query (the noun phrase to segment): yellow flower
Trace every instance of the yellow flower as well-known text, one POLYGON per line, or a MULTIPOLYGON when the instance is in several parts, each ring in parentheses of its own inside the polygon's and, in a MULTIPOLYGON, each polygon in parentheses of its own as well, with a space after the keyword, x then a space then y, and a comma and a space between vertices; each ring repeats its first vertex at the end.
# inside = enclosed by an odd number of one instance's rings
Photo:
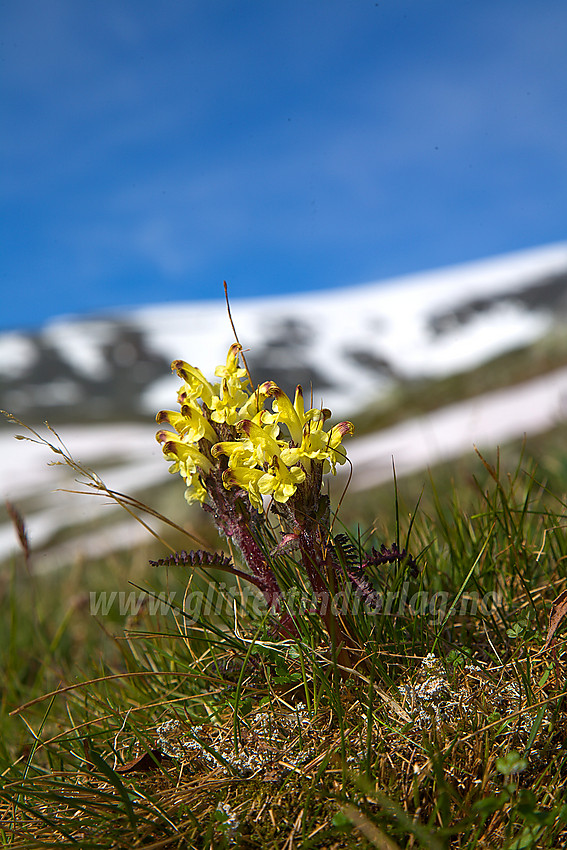
POLYGON ((271 413, 263 409, 263 405, 266 399, 270 396, 272 388, 276 386, 273 381, 267 381, 260 385, 256 390, 252 391, 248 399, 239 410, 239 416, 240 420, 248 419, 256 422, 264 427, 268 425, 272 425, 272 436, 277 436, 279 429, 277 422, 277 414, 271 413))
POLYGON ((245 368, 239 367, 239 358, 242 348, 238 343, 233 343, 230 347, 228 352, 225 366, 217 366, 215 370, 215 376, 224 379, 230 387, 239 389, 243 380, 247 380, 247 373, 245 368))
POLYGON ((167 459, 173 462, 169 472, 178 472, 189 483, 195 473, 201 473, 206 474, 210 471, 212 464, 200 451, 197 447, 185 441, 182 437, 168 430, 163 430, 156 433, 156 438, 162 445, 162 450, 167 459))
POLYGON ((238 366, 239 357, 242 347, 235 343, 229 349, 225 366, 218 366, 215 370, 215 375, 221 378, 221 384, 213 386, 215 393, 208 407, 212 410, 211 419, 216 422, 234 425, 247 414, 241 412, 241 408, 249 407, 253 414, 258 412, 258 403, 253 402, 258 393, 251 393, 249 382, 246 370, 238 366))
POLYGON ((229 469, 223 475, 223 481, 226 487, 239 486, 248 492, 252 502, 261 512, 262 508, 262 495, 271 495, 277 502, 285 502, 295 493, 297 486, 305 480, 305 470, 296 465, 289 468, 282 460, 280 453, 287 443, 275 439, 270 432, 274 426, 270 423, 265 429, 257 422, 245 420, 238 424, 238 430, 247 437, 244 440, 217 444, 213 449, 213 454, 225 453, 229 458, 229 469))
POLYGON ((232 390, 227 382, 223 379, 219 394, 214 396, 210 406, 211 412, 211 419, 218 423, 226 423, 233 426, 240 418, 239 407, 244 404, 248 397, 241 389, 236 390, 232 390))
POLYGON ((258 490, 265 495, 272 495, 277 502, 284 503, 295 493, 297 486, 305 480, 306 474, 304 470, 299 466, 295 466, 288 468, 276 454, 272 460, 269 470, 263 474, 257 483, 258 490))
POLYGON ((294 445, 298 447, 301 443, 306 429, 309 430, 314 426, 319 429, 331 415, 330 410, 314 408, 305 412, 303 393, 301 386, 297 386, 293 405, 288 397, 277 385, 273 384, 269 394, 273 397, 278 421, 286 425, 294 445))
POLYGON ((314 408, 306 411, 301 386, 297 387, 293 403, 273 381, 264 382, 255 390, 251 387, 246 370, 239 365, 241 346, 235 343, 229 347, 225 365, 216 367, 215 374, 221 383, 211 384, 200 370, 181 360, 174 361, 172 367, 184 381, 178 395, 181 412, 165 410, 158 413, 157 420, 160 424, 168 423, 175 431, 158 431, 157 438, 162 444, 164 454, 173 463, 170 471, 179 473, 188 483, 187 500, 204 500, 207 494, 201 477, 210 473, 213 464, 199 448, 202 439, 209 442, 214 460, 222 454, 228 458, 228 468, 223 474, 223 483, 227 489, 237 486, 247 491, 254 506, 262 510, 262 496, 270 495, 278 502, 286 502, 306 478, 313 462, 323 463, 323 472, 335 471, 336 464, 345 462, 346 454, 340 443, 344 436, 354 432, 350 422, 341 423, 326 433, 323 426, 331 415, 328 409, 314 408), (219 441, 216 423, 232 426, 240 435, 238 439, 219 441), (265 410, 263 406, 268 398, 272 398, 272 412, 265 410), (282 439, 281 426, 287 430, 289 437, 282 439))
POLYGON ((297 486, 305 480, 306 474, 302 467, 296 466, 289 469, 275 454, 266 471, 260 469, 241 466, 230 468, 223 473, 223 482, 226 488, 237 486, 247 491, 252 504, 261 512, 263 508, 262 496, 272 496, 277 502, 284 503, 296 492, 297 486))
POLYGON ((247 440, 242 440, 238 441, 226 441, 216 443, 212 448, 211 452, 214 458, 218 458, 221 453, 228 457, 228 462, 229 468, 235 468, 239 466, 253 467, 257 465, 257 460, 254 454, 254 447, 251 441, 247 440))
POLYGON ((259 466, 269 462, 274 455, 279 455, 282 447, 285 443, 278 441, 272 436, 273 432, 272 426, 264 427, 256 422, 249 420, 244 420, 238 423, 238 428, 239 432, 245 434, 248 439, 246 443, 250 445, 254 456, 259 466))
POLYGON ((211 443, 215 443, 218 437, 214 429, 207 420, 203 414, 200 408, 193 404, 186 403, 181 407, 181 412, 169 411, 160 411, 156 416, 156 421, 161 424, 166 423, 170 424, 180 436, 182 436, 189 442, 196 443, 204 437, 211 443))
POLYGON ((263 505, 262 496, 259 490, 258 485, 259 480, 264 474, 262 470, 256 468, 242 467, 235 467, 224 471, 222 477, 224 486, 228 489, 237 486, 247 491, 251 504, 261 513, 263 510, 263 505))
POLYGON ((327 472, 329 467, 333 474, 336 474, 335 463, 344 464, 346 461, 346 451, 341 444, 343 437, 348 435, 351 436, 354 432, 354 424, 348 421, 343 421, 332 428, 328 435, 327 448, 324 471, 327 472))
POLYGON ((346 451, 340 447, 342 439, 347 434, 353 435, 354 427, 349 421, 334 426, 329 433, 323 430, 324 424, 331 415, 329 410, 314 408, 305 412, 302 388, 297 386, 293 405, 285 393, 275 385, 270 394, 274 397, 279 421, 286 425, 292 439, 289 445, 281 450, 280 458, 289 467, 300 464, 309 471, 311 460, 324 461, 324 472, 332 471, 334 475, 336 463, 344 463, 346 459, 346 451))
POLYGON ((213 387, 206 379, 200 370, 181 360, 176 360, 171 364, 171 368, 183 379, 184 383, 179 392, 178 397, 180 404, 186 401, 193 402, 200 397, 208 407, 210 407, 214 393, 213 387))
POLYGON ((200 475, 196 472, 188 479, 186 479, 188 485, 185 491, 184 496, 187 502, 190 504, 196 501, 203 503, 206 499, 208 494, 202 482, 200 475))

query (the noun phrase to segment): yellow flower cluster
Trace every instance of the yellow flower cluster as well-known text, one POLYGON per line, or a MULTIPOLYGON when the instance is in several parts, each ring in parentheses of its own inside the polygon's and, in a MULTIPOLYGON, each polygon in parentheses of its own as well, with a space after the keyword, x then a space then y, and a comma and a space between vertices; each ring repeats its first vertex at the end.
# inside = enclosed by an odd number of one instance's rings
POLYGON ((178 394, 180 412, 162 411, 157 414, 157 422, 169 424, 174 430, 160 430, 156 435, 166 457, 173 462, 170 472, 179 472, 188 484, 187 501, 204 501, 207 495, 206 480, 220 457, 225 455, 228 465, 221 476, 226 489, 237 487, 247 490, 251 503, 261 512, 263 508, 262 496, 270 496, 279 502, 286 502, 306 478, 313 462, 322 463, 324 472, 336 472, 336 464, 345 462, 346 454, 341 445, 342 438, 353 433, 353 423, 342 422, 325 432, 324 425, 330 414, 329 410, 316 408, 305 411, 301 387, 297 387, 294 402, 273 382, 267 381, 254 390, 251 386, 245 369, 239 366, 240 346, 234 343, 229 350, 225 366, 216 367, 215 374, 221 382, 210 384, 200 370, 182 361, 174 361, 172 367, 184 382, 178 394), (272 412, 263 408, 267 398, 272 400, 272 412), (282 436, 282 426, 288 431, 287 439, 282 436))

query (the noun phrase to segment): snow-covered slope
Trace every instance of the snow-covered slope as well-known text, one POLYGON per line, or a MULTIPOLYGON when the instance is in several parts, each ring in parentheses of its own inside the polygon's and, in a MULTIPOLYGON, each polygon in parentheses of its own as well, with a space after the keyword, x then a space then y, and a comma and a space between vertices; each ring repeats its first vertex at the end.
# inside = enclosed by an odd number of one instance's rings
MULTIPOLYGON (((255 380, 273 379, 290 392, 298 382, 339 416, 351 415, 400 380, 459 372, 544 335, 557 314, 567 315, 567 243, 486 261, 367 285, 300 295, 235 301, 232 305, 233 318, 255 380)), ((53 321, 36 335, 14 332, 0 335, 0 407, 37 422, 45 418, 93 422, 144 416, 173 403, 176 381, 169 371, 170 360, 180 358, 197 365, 211 377, 215 366, 223 361, 233 337, 224 303, 220 300, 147 307, 111 316, 77 320, 66 318, 53 321)))
MULTIPOLYGON (((255 380, 274 379, 289 391, 299 382, 338 415, 353 415, 397 382, 427 376, 440 376, 469 369, 506 350, 528 344, 542 336, 567 313, 567 244, 392 281, 299 296, 233 302, 232 314, 255 380)), ((56 320, 37 335, 14 333, 0 335, 0 405, 31 423, 46 418, 64 423, 58 429, 75 458, 102 473, 108 486, 130 494, 167 480, 167 466, 154 439, 153 415, 157 409, 173 406, 178 380, 170 375, 169 364, 173 358, 187 359, 212 377, 214 367, 223 361, 232 336, 223 302, 202 302, 142 308, 109 318, 56 320)), ((392 456, 399 475, 472 450, 475 443, 484 449, 515 437, 542 432, 567 419, 567 370, 563 369, 499 393, 488 394, 350 442, 348 449, 354 468, 353 489, 365 489, 390 478, 392 456)), ((34 547, 42 547, 60 529, 91 520, 97 509, 91 500, 51 491, 75 486, 65 467, 46 467, 53 457, 45 447, 14 441, 12 427, 0 431, 0 495, 29 506, 27 519, 34 547)), ((43 556, 39 566, 47 569, 67 562, 78 551, 102 551, 134 543, 133 530, 113 524, 43 556)), ((13 528, 0 524, 0 558, 17 547, 13 528)))
MULTIPOLYGON (((391 479, 393 460, 398 477, 473 452, 473 446, 486 450, 527 433, 532 436, 567 421, 567 367, 503 391, 490 393, 440 409, 418 419, 411 419, 377 433, 345 442, 352 465, 351 492, 365 490, 391 479)), ((20 504, 31 501, 35 507, 25 515, 33 547, 41 550, 59 530, 76 528, 79 532, 64 544, 42 552, 35 562, 40 571, 56 570, 78 557, 101 556, 109 551, 130 547, 148 540, 148 532, 133 521, 116 523, 116 509, 104 498, 76 495, 76 478, 67 466, 47 466, 54 457, 46 447, 31 443, 14 443, 12 433, 0 433, 0 462, 2 466, 4 494, 20 504), (98 530, 80 531, 80 526, 97 519, 105 520, 98 530)), ((168 476, 167 465, 154 438, 155 426, 144 424, 126 425, 86 425, 65 427, 63 437, 68 448, 76 459, 101 473, 107 485, 118 491, 132 494, 165 482, 168 476)), ((13 528, 7 523, 0 526, 0 558, 18 550, 13 528)), ((341 492, 348 471, 345 467, 331 484, 335 492, 341 492)))

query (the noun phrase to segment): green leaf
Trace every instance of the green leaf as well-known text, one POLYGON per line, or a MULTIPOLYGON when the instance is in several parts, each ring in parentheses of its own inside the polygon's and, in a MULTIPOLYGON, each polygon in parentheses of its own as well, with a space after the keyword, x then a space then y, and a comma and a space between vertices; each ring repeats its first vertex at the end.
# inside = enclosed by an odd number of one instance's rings
POLYGON ((528 764, 527 760, 521 757, 518 752, 511 750, 510 752, 496 761, 496 768, 503 775, 508 776, 514 773, 519 773, 526 769, 528 764))
POLYGON ((133 829, 136 827, 136 818, 130 797, 126 788, 116 773, 98 753, 93 749, 92 743, 89 739, 89 761, 99 770, 118 791, 122 799, 130 823, 133 829))
POLYGON ((342 810, 338 810, 335 814, 332 819, 332 824, 338 829, 345 831, 352 831, 353 826, 351 821, 342 810))
POLYGON ((474 803, 471 810, 473 814, 479 814, 485 817, 499 810, 508 802, 509 798, 508 794, 504 794, 497 796, 490 796, 477 801, 474 803))

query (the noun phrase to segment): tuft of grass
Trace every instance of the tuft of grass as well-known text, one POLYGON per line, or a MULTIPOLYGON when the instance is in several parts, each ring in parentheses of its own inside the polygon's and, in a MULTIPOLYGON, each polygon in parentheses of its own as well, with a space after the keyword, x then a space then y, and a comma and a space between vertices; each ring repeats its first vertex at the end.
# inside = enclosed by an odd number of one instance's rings
MULTIPOLYGON (((289 608, 294 628, 282 635, 276 615, 242 578, 204 563, 149 567, 161 550, 154 548, 75 567, 68 575, 39 576, 16 558, 2 587, 5 615, 0 625, 4 689, 0 717, 0 836, 9 847, 184 847, 489 848, 556 848, 567 841, 566 682, 563 669, 566 649, 561 624, 545 651, 551 602, 565 589, 567 554, 566 500, 523 452, 512 465, 498 456, 477 458, 474 471, 451 485, 432 476, 425 489, 396 486, 378 522, 373 515, 368 531, 347 517, 354 509, 346 503, 341 511, 344 567, 386 538, 415 554, 419 570, 414 576, 403 561, 370 564, 365 574, 382 609, 363 604, 361 594, 345 597, 336 615, 349 650, 348 665, 314 611, 289 608), (100 594, 124 593, 104 610, 100 594), (121 605, 131 592, 141 607, 121 605)), ((280 555, 271 564, 283 588, 292 589, 297 580, 288 560, 280 555)))

